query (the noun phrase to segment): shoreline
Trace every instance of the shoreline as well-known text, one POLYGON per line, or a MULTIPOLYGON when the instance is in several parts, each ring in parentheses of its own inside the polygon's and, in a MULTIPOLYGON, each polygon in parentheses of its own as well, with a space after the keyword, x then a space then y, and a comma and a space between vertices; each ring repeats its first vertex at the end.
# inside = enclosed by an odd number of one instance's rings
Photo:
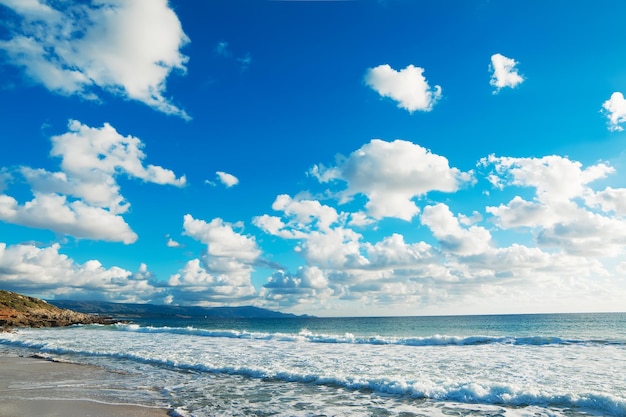
POLYGON ((119 401, 110 392, 112 387, 98 386, 98 382, 125 378, 125 374, 120 374, 97 366, 60 362, 34 356, 12 356, 0 354, 0 415, 4 417, 85 417, 171 417, 180 415, 172 409, 159 405, 132 404, 119 401))

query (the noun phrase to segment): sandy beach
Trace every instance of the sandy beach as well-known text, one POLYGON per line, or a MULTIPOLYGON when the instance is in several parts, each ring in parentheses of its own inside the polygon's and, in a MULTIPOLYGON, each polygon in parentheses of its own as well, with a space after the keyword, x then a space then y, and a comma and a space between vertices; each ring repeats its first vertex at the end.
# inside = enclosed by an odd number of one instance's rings
MULTIPOLYGON (((162 417, 170 416, 167 409, 143 405, 117 403, 110 393, 98 389, 98 381, 106 380, 110 382, 113 372, 93 366, 54 362, 43 359, 23 357, 0 356, 0 416, 5 417, 162 417), (81 398, 76 398, 75 387, 81 387, 81 393, 85 392, 84 387, 93 387, 88 395, 81 394, 81 398)), ((115 377, 124 378, 124 374, 116 374, 115 377)))

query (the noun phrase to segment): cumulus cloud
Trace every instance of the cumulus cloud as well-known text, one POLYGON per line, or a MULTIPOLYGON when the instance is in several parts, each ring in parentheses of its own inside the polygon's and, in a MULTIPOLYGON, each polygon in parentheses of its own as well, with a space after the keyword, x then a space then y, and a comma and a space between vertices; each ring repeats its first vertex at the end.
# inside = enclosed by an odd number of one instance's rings
POLYGON ((167 78, 174 71, 185 72, 188 58, 179 51, 189 40, 183 31, 180 21, 166 0, 138 0, 130 2, 119 0, 94 0, 79 3, 1 0, 0 3, 11 9, 14 13, 11 17, 14 22, 10 39, 0 41, 0 48, 12 64, 22 68, 28 77, 53 92, 65 95, 78 95, 88 99, 97 99, 98 88, 127 99, 140 101, 159 111, 189 119, 187 113, 173 104, 165 96, 167 78))
POLYGON ((496 94, 503 88, 507 87, 514 88, 523 82, 524 78, 519 74, 517 68, 518 62, 513 59, 504 56, 498 53, 491 56, 491 62, 489 69, 493 73, 489 84, 495 87, 494 94, 496 94))
POLYGON ((155 287, 152 281, 152 275, 145 264, 141 265, 136 273, 117 267, 105 268, 98 260, 90 260, 82 264, 76 262, 59 251, 59 244, 41 248, 33 245, 9 245, 0 242, 0 279, 5 289, 26 293, 36 293, 45 298, 98 299, 120 302, 157 302, 161 299, 163 290, 155 287))
POLYGON ((612 212, 619 216, 626 216, 626 188, 621 188, 615 189, 611 187, 607 187, 603 191, 595 192, 588 194, 585 199, 588 206, 595 207, 600 207, 603 211, 608 213, 612 212))
POLYGON ((117 203, 119 198, 114 191, 107 193, 109 201, 98 201, 98 196, 90 196, 90 190, 97 186, 95 181, 111 186, 118 187, 111 184, 111 177, 120 172, 125 173, 132 177, 156 184, 182 186, 186 184, 186 180, 184 176, 177 178, 173 171, 152 164, 144 166, 143 161, 145 155, 142 149, 143 145, 140 139, 132 136, 122 136, 110 124, 106 123, 100 128, 93 128, 74 120, 69 122, 69 132, 52 138, 52 148, 51 155, 61 157, 61 168, 66 175, 88 186, 80 187, 76 195, 88 200, 95 199, 94 203, 103 203, 111 208, 117 203))
POLYGON ((499 227, 503 229, 516 228, 527 228, 533 231, 537 244, 543 247, 554 247, 573 255, 584 256, 615 256, 623 252, 623 248, 626 241, 626 223, 623 218, 618 218, 594 213, 583 207, 578 206, 575 202, 563 203, 543 203, 535 201, 531 202, 516 197, 507 204, 502 204, 498 206, 487 207, 486 211, 494 216, 499 227))
POLYGON ((614 92, 608 100, 603 103, 602 107, 606 114, 609 120, 608 126, 610 131, 622 131, 624 130, 620 123, 626 122, 626 100, 621 92, 614 92))
POLYGON ((272 206, 274 210, 282 212, 282 217, 265 215, 256 217, 253 221, 255 225, 267 233, 287 239, 294 239, 302 242, 297 248, 308 264, 326 268, 342 269, 349 265, 356 266, 367 262, 360 254, 360 243, 361 235, 344 226, 348 216, 344 213, 339 214, 334 208, 321 204, 318 200, 302 199, 294 199, 287 195, 279 195, 272 206))
POLYGON ((439 204, 425 207, 421 219, 422 224, 427 225, 438 240, 442 250, 463 256, 480 254, 485 252, 491 245, 491 234, 485 228, 477 226, 472 226, 468 228, 463 228, 458 220, 452 213, 447 205, 440 203, 439 204))
POLYGON ((350 228, 353 213, 340 212, 316 200, 279 195, 272 206, 281 216, 262 215, 254 219, 255 224, 269 234, 297 242, 296 251, 303 259, 306 266, 293 273, 280 269, 270 277, 260 293, 266 302, 279 307, 292 307, 297 304, 313 303, 316 299, 331 300, 360 300, 367 303, 381 301, 376 291, 397 291, 393 298, 397 303, 401 298, 404 302, 414 294, 408 290, 422 287, 414 281, 433 277, 434 269, 431 264, 440 256, 431 246, 423 242, 407 243, 401 234, 394 234, 374 243, 363 240, 363 236, 350 228))
POLYGON ((406 110, 412 113, 417 110, 422 111, 430 111, 436 103, 441 97, 441 87, 437 85, 431 88, 423 74, 424 69, 410 65, 400 71, 396 71, 387 64, 367 69, 364 80, 366 84, 381 96, 390 98, 398 103, 398 107, 406 110))
POLYGON ((339 221, 339 215, 335 209, 329 206, 321 204, 319 201, 307 199, 293 199, 288 195, 285 194, 277 196, 272 206, 273 210, 281 211, 298 223, 299 226, 315 224, 319 229, 325 230, 329 230, 330 226, 339 221))
POLYGON ((365 246, 370 268, 377 269, 404 268, 410 268, 419 265, 423 265, 438 258, 437 254, 432 246, 424 242, 418 242, 407 245, 402 234, 395 233, 374 244, 367 242, 365 246))
POLYGON ((170 277, 168 282, 159 281, 144 263, 134 272, 115 266, 107 268, 95 259, 81 264, 60 252, 60 245, 56 244, 48 247, 38 247, 30 244, 10 245, 0 242, 0 279, 5 289, 34 295, 50 299, 66 299, 103 300, 117 302, 210 305, 225 303, 250 302, 256 295, 256 291, 247 277, 223 271, 218 273, 208 270, 201 259, 192 259, 176 274, 170 277))
POLYGON ((311 231, 304 240, 300 248, 301 253, 307 264, 318 266, 325 269, 342 270, 356 268, 364 268, 370 263, 362 254, 362 249, 360 241, 363 236, 348 228, 341 227, 337 227, 326 231, 311 231))
POLYGON ((35 228, 49 229, 61 234, 87 239, 122 242, 127 244, 134 243, 138 237, 122 217, 100 207, 90 206, 79 200, 69 202, 66 196, 55 194, 45 194, 35 193, 34 199, 21 206, 14 198, 6 195, 0 195, 0 220, 35 228))
POLYGON ((177 247, 181 247, 182 245, 178 242, 174 240, 168 235, 166 235, 166 240, 167 238, 166 245, 168 247, 174 248, 177 247))
POLYGON ((294 242, 295 252, 302 257, 302 267, 293 272, 278 268, 259 292, 267 305, 293 309, 301 308, 351 312, 362 311, 367 315, 391 311, 443 313, 449 305, 467 312, 527 311, 529 297, 537 311, 565 311, 573 298, 590 307, 599 296, 616 307, 623 292, 606 291, 605 284, 615 291, 611 273, 603 262, 623 255, 626 244, 626 220, 623 216, 626 198, 624 190, 609 187, 596 191, 591 186, 615 172, 614 167, 602 162, 586 166, 577 161, 555 155, 538 158, 486 157, 478 162, 479 171, 464 174, 449 167, 447 160, 410 143, 373 141, 330 167, 316 166, 310 171, 323 185, 338 180, 347 183, 346 190, 337 194, 335 186, 317 195, 339 197, 341 203, 360 193, 366 197, 366 213, 359 211, 358 204, 349 205, 355 212, 343 212, 304 193, 297 197, 278 195, 272 207, 275 212, 256 217, 253 222, 267 234, 294 242), (422 210, 414 208, 404 217, 410 221, 420 211, 421 231, 428 235, 417 240, 409 240, 406 229, 377 238, 381 231, 364 225, 359 219, 380 218, 370 203, 385 204, 379 199, 382 192, 401 193, 402 199, 410 201, 433 190, 453 192, 465 182, 473 181, 475 175, 482 175, 499 190, 519 188, 521 193, 509 201, 466 213, 453 213, 449 205, 430 201, 422 210), (326 285, 315 290, 303 282, 303 268, 316 268, 326 285), (518 232, 525 244, 516 243, 499 246, 518 232), (412 172, 413 166, 430 166, 423 172, 412 172), (481 309, 487 299, 491 309, 481 309))
POLYGON ((315 304, 321 304, 332 295, 332 291, 328 286, 328 280, 321 269, 314 267, 305 266, 299 268, 295 274, 291 274, 282 270, 276 271, 267 281, 258 295, 270 303, 279 306, 288 306, 317 303, 315 304))
POLYGON ((420 211, 413 199, 424 195, 431 191, 455 192, 463 185, 472 181, 474 175, 470 172, 462 172, 456 168, 450 168, 447 158, 432 153, 428 150, 411 142, 400 140, 389 142, 375 139, 354 152, 334 167, 314 166, 311 172, 320 182, 339 180, 347 183, 347 189, 341 195, 344 202, 359 194, 365 195, 368 199, 366 206, 367 214, 375 218, 392 217, 409 220, 420 211))
POLYGON ((238 184, 239 183, 239 179, 233 175, 225 172, 219 171, 217 171, 216 174, 220 182, 228 188, 232 187, 238 184))
POLYGON ((250 278, 254 266, 261 254, 254 237, 243 235, 235 230, 235 225, 225 222, 221 218, 216 218, 209 222, 195 218, 187 213, 183 221, 184 234, 206 245, 206 249, 201 258, 188 261, 183 269, 170 277, 168 283, 174 302, 185 301, 200 305, 212 305, 218 302, 240 303, 248 301, 256 294, 256 290, 252 284, 250 278))
POLYGON ((184 227, 184 234, 207 245, 207 254, 212 257, 233 259, 240 263, 250 265, 258 258, 261 253, 253 237, 241 234, 234 230, 235 225, 225 222, 218 217, 207 223, 203 220, 195 219, 187 213, 184 217, 183 229, 184 227))
POLYGON ((248 302, 253 299, 256 294, 256 290, 248 280, 241 280, 238 275, 232 276, 225 273, 210 273, 200 259, 189 260, 178 273, 171 276, 168 281, 169 292, 172 297, 171 302, 207 306, 219 305, 223 303, 235 304, 248 302))
POLYGON ((601 192, 595 192, 590 185, 594 181, 604 178, 616 170, 605 163, 598 163, 583 169, 582 163, 557 156, 551 156, 540 158, 499 158, 491 156, 482 160, 481 165, 494 165, 496 175, 504 184, 534 188, 535 194, 531 202, 519 196, 514 197, 509 203, 487 207, 486 211, 493 215, 499 227, 504 229, 515 228, 527 228, 533 230, 536 242, 543 247, 555 247, 569 254, 583 256, 614 256, 622 252, 625 242, 626 222, 623 218, 605 214, 622 209, 624 192, 608 188, 601 192), (596 213, 591 210, 599 206, 605 213, 596 213))
POLYGON ((138 138, 120 135, 113 127, 107 124, 100 128, 93 128, 76 121, 70 121, 68 133, 52 137, 52 155, 61 158, 61 171, 57 172, 23 167, 16 171, 30 186, 34 196, 33 200, 22 204, 8 194, 0 194, 0 220, 31 227, 47 229, 79 238, 133 243, 138 238, 121 216, 131 206, 120 193, 120 188, 115 178, 122 174, 148 182, 181 186, 186 183, 185 177, 178 177, 170 170, 154 165, 144 165, 143 144, 138 138))
POLYGON ((605 163, 599 163, 582 169, 582 163, 557 155, 546 156, 539 158, 528 158, 498 157, 491 155, 479 161, 479 166, 488 167, 493 167, 492 180, 495 184, 531 187, 536 189, 538 199, 543 202, 552 201, 568 201, 576 197, 583 197, 590 183, 615 172, 614 168, 605 163))

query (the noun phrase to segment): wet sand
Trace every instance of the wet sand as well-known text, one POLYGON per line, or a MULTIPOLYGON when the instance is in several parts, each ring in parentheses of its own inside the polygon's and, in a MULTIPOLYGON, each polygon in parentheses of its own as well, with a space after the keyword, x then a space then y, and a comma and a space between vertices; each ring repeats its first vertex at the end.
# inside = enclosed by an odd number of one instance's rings
MULTIPOLYGON (((147 417, 163 417, 175 415, 165 408, 141 405, 117 403, 110 393, 98 392, 98 380, 111 380, 113 372, 93 366, 54 362, 36 358, 0 356, 0 416, 5 417, 147 417), (80 398, 76 398, 76 386, 81 388, 80 398), (84 395, 85 387, 92 387, 89 394, 84 395)), ((124 373, 114 377, 125 378, 124 373)))

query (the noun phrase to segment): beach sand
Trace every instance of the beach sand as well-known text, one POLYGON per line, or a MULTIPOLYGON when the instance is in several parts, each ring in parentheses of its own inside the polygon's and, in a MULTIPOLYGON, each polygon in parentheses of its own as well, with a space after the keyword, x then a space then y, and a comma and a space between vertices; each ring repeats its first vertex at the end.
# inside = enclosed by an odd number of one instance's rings
POLYGON ((84 365, 54 362, 37 358, 0 356, 0 417, 149 417, 165 417, 169 415, 167 409, 140 405, 116 403, 109 392, 98 392, 98 381, 125 378, 124 374, 117 374, 99 367, 84 365), (76 387, 80 387, 80 398, 75 397, 76 387), (85 390, 85 386, 93 388, 85 390), (87 390, 91 394, 84 394, 87 390))

